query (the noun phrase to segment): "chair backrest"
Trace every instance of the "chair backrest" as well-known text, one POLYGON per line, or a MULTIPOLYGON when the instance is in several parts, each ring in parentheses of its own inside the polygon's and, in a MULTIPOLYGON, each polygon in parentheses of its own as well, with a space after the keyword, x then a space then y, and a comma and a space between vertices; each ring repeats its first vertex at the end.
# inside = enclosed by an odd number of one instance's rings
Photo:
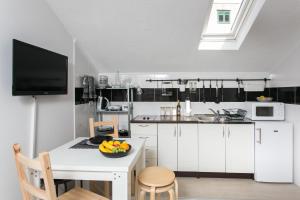
POLYGON ((50 161, 48 153, 40 153, 38 159, 34 160, 28 158, 21 154, 20 144, 13 145, 14 153, 16 164, 21 190, 22 195, 24 200, 31 200, 33 196, 39 199, 50 200, 57 200, 57 198, 52 174, 50 161), (41 176, 44 181, 45 190, 38 188, 32 184, 27 175, 28 171, 26 170, 32 170, 41 172, 41 176))
POLYGON ((108 134, 110 135, 114 138, 118 138, 119 137, 118 130, 118 120, 115 116, 114 118, 113 116, 112 121, 102 121, 96 122, 95 123, 94 118, 90 118, 89 121, 90 137, 94 137, 95 135, 95 127, 106 126, 112 126, 114 130, 113 133, 114 134, 108 134))

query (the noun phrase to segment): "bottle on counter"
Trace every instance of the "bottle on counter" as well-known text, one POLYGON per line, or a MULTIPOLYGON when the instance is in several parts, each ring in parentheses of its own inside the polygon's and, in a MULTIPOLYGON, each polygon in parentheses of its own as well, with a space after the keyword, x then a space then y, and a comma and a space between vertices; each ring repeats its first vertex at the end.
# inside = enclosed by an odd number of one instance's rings
POLYGON ((179 99, 177 102, 176 110, 176 114, 177 116, 181 116, 181 107, 179 99))

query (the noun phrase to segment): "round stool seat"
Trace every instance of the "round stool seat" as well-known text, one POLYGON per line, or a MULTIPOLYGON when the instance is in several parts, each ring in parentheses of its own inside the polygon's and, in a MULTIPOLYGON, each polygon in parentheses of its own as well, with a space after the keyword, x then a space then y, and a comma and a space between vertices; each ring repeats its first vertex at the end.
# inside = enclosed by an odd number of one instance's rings
POLYGON ((155 187, 162 187, 170 185, 173 183, 174 183, 175 177, 175 176, 174 172, 169 170, 169 169, 162 167, 150 167, 146 168, 140 173, 139 178, 139 182, 144 185, 146 186, 155 187))

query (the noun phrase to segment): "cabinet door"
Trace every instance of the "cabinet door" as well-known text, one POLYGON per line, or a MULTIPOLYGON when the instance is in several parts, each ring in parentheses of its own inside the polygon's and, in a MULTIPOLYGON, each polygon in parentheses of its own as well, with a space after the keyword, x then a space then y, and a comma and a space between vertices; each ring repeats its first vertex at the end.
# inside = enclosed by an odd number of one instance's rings
POLYGON ((225 172, 225 129, 224 125, 220 124, 199 124, 198 126, 199 138, 199 171, 202 172, 225 172))
POLYGON ((231 173, 254 173, 254 125, 252 124, 247 125, 243 124, 234 124, 230 125, 227 125, 226 150, 226 172, 231 173))
POLYGON ((198 171, 198 125, 196 124, 178 124, 178 171, 198 171))
POLYGON ((158 124, 158 165, 166 167, 174 171, 177 171, 177 124, 158 124))

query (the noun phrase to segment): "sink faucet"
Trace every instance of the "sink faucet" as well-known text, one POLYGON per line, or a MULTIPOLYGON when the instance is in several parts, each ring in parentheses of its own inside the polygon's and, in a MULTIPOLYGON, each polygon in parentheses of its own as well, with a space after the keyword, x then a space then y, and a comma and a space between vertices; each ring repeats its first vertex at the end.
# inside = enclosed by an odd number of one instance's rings
POLYGON ((220 119, 220 111, 219 110, 215 111, 214 109, 210 108, 208 109, 215 115, 216 121, 219 121, 220 119))

